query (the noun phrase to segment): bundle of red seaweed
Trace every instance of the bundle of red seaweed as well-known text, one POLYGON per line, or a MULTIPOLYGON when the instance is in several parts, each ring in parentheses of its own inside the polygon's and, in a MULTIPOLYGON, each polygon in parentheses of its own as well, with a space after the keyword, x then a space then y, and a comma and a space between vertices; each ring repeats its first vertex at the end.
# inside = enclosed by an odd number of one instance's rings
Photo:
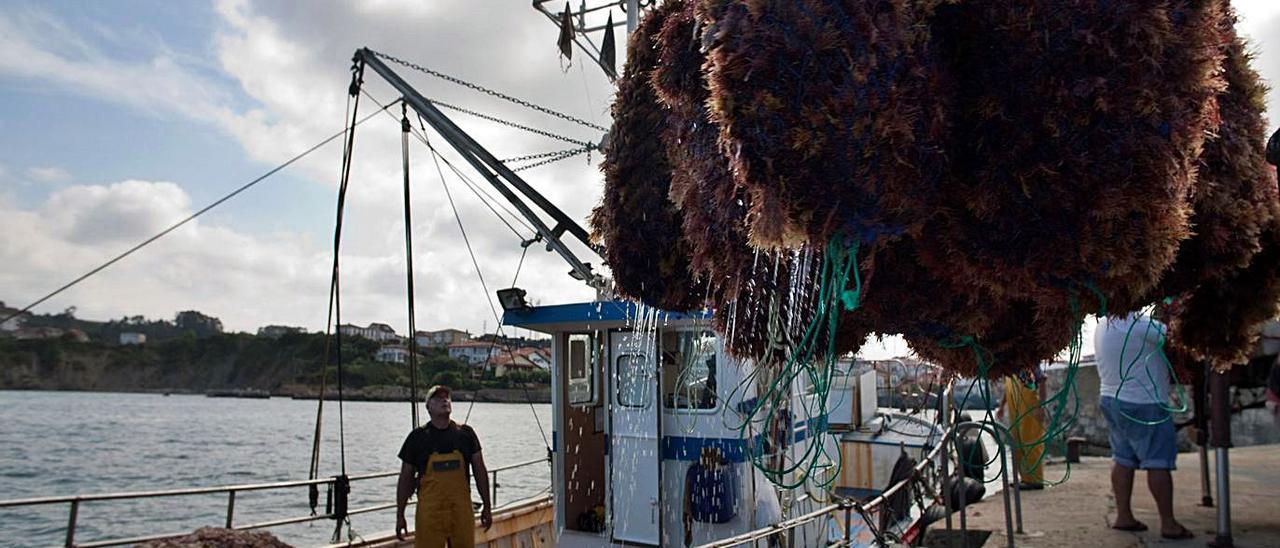
POLYGON ((923 23, 924 3, 907 0, 855 1, 807 0, 756 2, 713 0, 704 2, 702 39, 708 51, 704 69, 711 119, 718 124, 720 144, 730 162, 735 182, 752 197, 748 217, 751 244, 761 248, 822 246, 838 233, 860 237, 864 242, 883 244, 895 236, 919 227, 928 208, 929 188, 940 169, 943 110, 935 104, 939 97, 928 85, 936 71, 928 71, 927 28, 923 23))
POLYGON ((605 259, 612 269, 619 293, 653 306, 675 310, 700 309, 704 291, 698 288, 689 269, 689 250, 681 229, 681 215, 668 198, 671 170, 658 134, 666 124, 666 114, 658 103, 648 78, 659 60, 655 39, 670 8, 666 6, 651 11, 629 41, 629 55, 613 106, 614 125, 604 148, 605 158, 603 165, 606 183, 602 202, 592 214, 591 225, 605 248, 605 259))
POLYGON ((1049 360, 1075 339, 1086 313, 1126 313, 1168 296, 1187 295, 1170 336, 1192 355, 1226 364, 1246 350, 1253 324, 1274 314, 1280 294, 1280 199, 1263 158, 1262 86, 1252 71, 1225 0, 1144 0, 1139 2, 870 0, 674 0, 650 12, 631 40, 628 65, 614 107, 615 127, 606 151, 604 201, 592 216, 623 294, 673 309, 709 306, 731 353, 756 358, 795 354, 795 345, 837 354, 858 350, 867 334, 902 334, 920 356, 965 374, 999 375, 1049 360))

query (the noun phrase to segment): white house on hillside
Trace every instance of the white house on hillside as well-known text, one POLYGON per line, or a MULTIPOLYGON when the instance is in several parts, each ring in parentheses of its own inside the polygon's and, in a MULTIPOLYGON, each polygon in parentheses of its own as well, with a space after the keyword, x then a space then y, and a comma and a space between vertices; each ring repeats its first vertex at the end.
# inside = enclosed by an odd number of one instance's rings
POLYGON ((19 314, 9 320, 0 322, 0 332, 14 333, 24 326, 28 313, 18 314, 20 309, 15 309, 7 307, 3 301, 0 301, 0 320, 19 314))
POLYGON ((346 336, 357 336, 378 342, 394 342, 399 340, 400 338, 392 327, 386 324, 380 323, 372 323, 367 327, 362 327, 351 324, 344 324, 339 326, 339 334, 346 336))
POLYGON ((146 335, 142 333, 130 332, 125 332, 119 334, 119 345, 140 345, 146 343, 146 335))
POLYGON ((550 350, 533 347, 524 347, 514 351, 514 353, 529 361, 537 367, 544 370, 550 370, 551 362, 550 350))
POLYGON ((473 341, 467 341, 453 344, 448 346, 448 352, 450 357, 464 361, 472 365, 483 364, 493 357, 500 354, 504 351, 500 346, 485 342, 473 341))
POLYGON ((397 363, 403 364, 408 362, 409 356, 409 351, 405 346, 397 345, 388 345, 380 348, 375 355, 375 359, 380 362, 397 363))

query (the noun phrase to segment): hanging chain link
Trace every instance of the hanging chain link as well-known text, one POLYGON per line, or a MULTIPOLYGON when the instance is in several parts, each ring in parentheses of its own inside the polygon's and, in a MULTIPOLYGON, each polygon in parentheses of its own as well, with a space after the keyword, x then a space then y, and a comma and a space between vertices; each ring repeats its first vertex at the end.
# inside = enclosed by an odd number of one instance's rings
POLYGON ((386 60, 403 66, 486 94, 542 113, 606 133, 609 129, 572 116, 551 110, 546 108, 467 81, 409 62, 381 52, 373 51, 374 55, 386 60))
POLYGON ((434 104, 440 107, 480 118, 489 121, 535 134, 573 144, 579 147, 595 149, 598 146, 590 142, 580 140, 557 134, 544 130, 528 126, 462 107, 454 105, 434 99, 427 99, 434 104))
POLYGON ((512 169, 513 172, 518 172, 539 167, 563 160, 585 153, 589 153, 591 149, 587 148, 573 149, 562 151, 547 159, 527 165, 517 167, 512 169))
POLYGON ((500 160, 504 163, 518 163, 554 157, 570 153, 579 153, 587 151, 586 146, 573 149, 567 149, 540 153, 530 154, 522 156, 513 157, 500 160))

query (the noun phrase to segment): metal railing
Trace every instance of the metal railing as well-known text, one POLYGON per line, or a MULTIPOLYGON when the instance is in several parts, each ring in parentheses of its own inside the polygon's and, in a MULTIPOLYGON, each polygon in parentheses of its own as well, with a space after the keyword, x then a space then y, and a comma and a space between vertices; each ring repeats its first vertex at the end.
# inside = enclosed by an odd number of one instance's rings
MULTIPOLYGON (((180 489, 110 493, 18 499, 0 501, 0 509, 65 504, 69 505, 64 547, 93 548, 133 544, 188 535, 188 531, 141 536, 103 539, 79 544, 75 542, 80 508, 83 503, 216 494, 227 494, 227 504, 224 525, 226 529, 244 530, 259 529, 336 518, 331 509, 333 490, 337 477, 319 479, 180 489), (236 493, 307 487, 326 486, 330 495, 325 513, 272 520, 242 525, 235 525, 236 493)), ((491 477, 491 502, 495 507, 498 489, 497 476, 501 472, 547 462, 550 458, 541 458, 498 467, 488 470, 491 477)), ((347 510, 346 516, 379 511, 394 508, 397 504, 393 501, 347 510)), ((350 482, 373 480, 399 476, 399 471, 391 471, 348 476, 350 482)))
MULTIPOLYGON (((837 512, 844 512, 844 532, 840 546, 850 546, 852 531, 851 523, 852 515, 855 511, 865 517, 867 513, 876 511, 891 497, 915 481, 946 447, 946 443, 938 443, 926 457, 916 464, 910 477, 893 485, 866 503, 849 500, 842 500, 806 514, 779 523, 699 546, 699 548, 727 548, 766 539, 774 535, 791 530, 824 518, 837 512)), ((939 439, 946 440, 953 433, 954 429, 947 429, 939 439)))
MULTIPOLYGON (((1013 443, 1012 433, 1004 426, 973 422, 951 425, 949 400, 952 391, 949 386, 942 390, 942 432, 939 443, 913 469, 910 477, 895 484, 865 503, 845 499, 808 513, 779 523, 702 545, 698 548, 728 548, 767 539, 842 512, 844 528, 841 540, 832 546, 852 546, 852 520, 855 511, 874 528, 867 515, 878 510, 894 495, 918 479, 936 459, 940 464, 943 476, 941 495, 945 506, 946 529, 952 530, 950 494, 945 489, 950 455, 945 452, 954 438, 974 429, 989 433, 996 441, 1001 467, 999 475, 1004 486, 1003 492, 1007 539, 1009 548, 1014 547, 1014 528, 1011 522, 1016 513, 1017 532, 1022 533, 1022 516, 1016 464, 1006 461, 1005 442, 1013 443), (1010 508, 1010 489, 1014 498, 1013 509, 1010 508)), ((966 529, 966 503, 961 486, 960 510, 961 530, 966 529)), ((957 467, 962 480, 964 465, 962 461, 957 467)), ((876 532, 878 539, 882 532, 876 532)))

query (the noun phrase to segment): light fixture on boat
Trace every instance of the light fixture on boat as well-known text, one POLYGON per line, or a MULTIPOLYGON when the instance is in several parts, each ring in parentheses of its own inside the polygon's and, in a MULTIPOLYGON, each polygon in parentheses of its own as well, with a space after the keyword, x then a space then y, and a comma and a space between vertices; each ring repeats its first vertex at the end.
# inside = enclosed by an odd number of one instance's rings
POLYGON ((504 310, 510 312, 510 311, 525 312, 531 310, 531 307, 525 298, 526 294, 525 290, 514 287, 504 289, 497 290, 497 296, 504 310))

